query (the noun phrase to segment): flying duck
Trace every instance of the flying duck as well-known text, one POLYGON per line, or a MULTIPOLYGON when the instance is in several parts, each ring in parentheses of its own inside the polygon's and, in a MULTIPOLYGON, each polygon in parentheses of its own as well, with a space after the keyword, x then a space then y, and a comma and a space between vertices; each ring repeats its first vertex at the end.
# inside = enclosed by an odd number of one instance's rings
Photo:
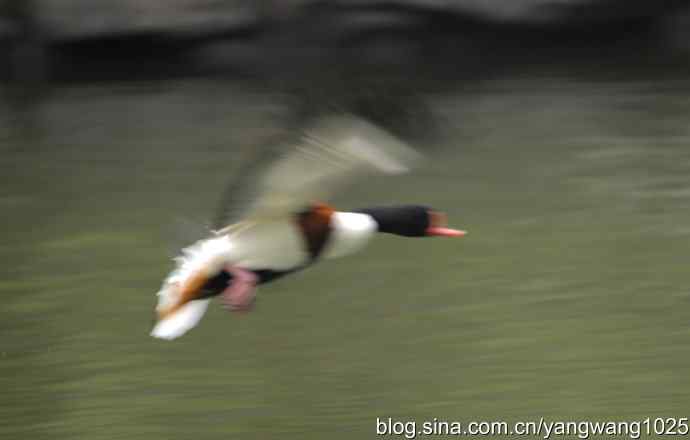
POLYGON ((447 228, 445 213, 420 205, 399 205, 340 211, 321 201, 346 182, 372 174, 400 174, 406 172, 419 155, 397 138, 376 126, 353 116, 324 118, 304 133, 298 144, 282 157, 274 161, 251 187, 257 195, 243 211, 239 221, 211 232, 209 236, 184 249, 181 256, 175 258, 177 265, 164 281, 157 295, 156 321, 150 336, 162 339, 176 339, 198 324, 205 312, 212 297, 218 296, 230 311, 248 311, 253 306, 258 286, 307 268, 321 259, 339 257, 358 251, 378 232, 408 237, 459 237, 465 235, 464 231, 447 228))

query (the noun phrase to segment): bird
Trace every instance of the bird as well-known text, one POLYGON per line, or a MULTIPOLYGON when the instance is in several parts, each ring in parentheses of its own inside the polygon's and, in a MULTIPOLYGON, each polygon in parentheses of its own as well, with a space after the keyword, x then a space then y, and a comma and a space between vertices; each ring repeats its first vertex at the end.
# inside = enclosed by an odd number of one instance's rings
POLYGON ((345 256, 360 251, 376 234, 390 234, 406 237, 463 237, 466 231, 447 227, 447 214, 424 205, 408 204, 370 207, 344 211, 338 210, 325 201, 345 185, 372 174, 397 175, 406 173, 422 156, 403 141, 380 127, 354 115, 338 115, 322 118, 303 131, 295 145, 290 146, 253 180, 248 191, 252 195, 234 216, 224 215, 233 219, 228 225, 210 231, 208 236, 183 249, 180 256, 175 258, 176 266, 165 279, 157 294, 156 319, 150 335, 158 339, 173 340, 183 335, 198 324, 204 315, 213 297, 220 297, 225 307, 234 313, 251 311, 256 299, 257 287, 308 268, 321 260, 345 256))

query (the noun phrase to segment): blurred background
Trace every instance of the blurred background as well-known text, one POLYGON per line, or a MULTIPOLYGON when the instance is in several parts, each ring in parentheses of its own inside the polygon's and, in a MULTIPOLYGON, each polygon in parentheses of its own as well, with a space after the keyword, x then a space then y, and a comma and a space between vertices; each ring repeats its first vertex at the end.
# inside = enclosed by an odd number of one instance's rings
POLYGON ((31 439, 228 439, 375 438, 375 418, 471 420, 641 420, 647 417, 686 417, 690 402, 688 304, 690 225, 690 4, 672 0, 253 0, 5 0, 0 12, 0 296, 0 437, 31 439), (452 224, 470 231, 462 241, 419 241, 380 237, 359 257, 325 262, 310 270, 262 288, 256 312, 236 317, 215 306, 196 330, 168 344, 148 337, 156 292, 177 248, 200 236, 180 237, 177 225, 202 225, 212 217, 225 186, 257 157, 262 148, 326 112, 351 111, 391 130, 425 153, 429 159, 409 176, 360 182, 332 201, 344 209, 383 203, 424 203, 447 211, 452 224))

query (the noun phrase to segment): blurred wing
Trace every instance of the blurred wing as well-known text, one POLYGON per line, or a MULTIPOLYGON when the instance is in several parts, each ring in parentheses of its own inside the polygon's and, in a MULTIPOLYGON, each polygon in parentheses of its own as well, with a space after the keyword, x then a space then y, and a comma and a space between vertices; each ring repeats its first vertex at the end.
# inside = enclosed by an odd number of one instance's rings
POLYGON ((257 180, 253 190, 257 196, 249 205, 242 223, 230 226, 222 232, 229 232, 234 228, 240 229, 245 225, 260 221, 284 217, 300 210, 316 200, 325 200, 348 183, 366 174, 400 174, 408 171, 412 164, 420 157, 418 153, 388 132, 361 119, 350 116, 324 118, 310 129, 306 130, 297 144, 287 149, 280 158, 269 165, 266 170, 257 180))
POLYGON ((258 186, 261 176, 265 175, 271 165, 284 149, 281 149, 289 135, 279 134, 271 137, 268 141, 255 146, 252 150, 248 159, 244 159, 239 169, 232 173, 233 179, 226 186, 212 225, 214 230, 220 229, 229 224, 234 223, 246 218, 248 210, 258 196, 258 186))

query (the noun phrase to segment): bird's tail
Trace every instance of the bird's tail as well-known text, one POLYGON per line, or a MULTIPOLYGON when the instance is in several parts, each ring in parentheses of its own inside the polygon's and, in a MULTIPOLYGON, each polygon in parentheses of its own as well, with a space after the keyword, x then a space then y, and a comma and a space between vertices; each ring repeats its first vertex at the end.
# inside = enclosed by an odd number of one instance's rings
POLYGON ((150 334, 154 337, 161 339, 172 340, 182 335, 197 325, 207 310, 210 299, 192 300, 182 306, 172 314, 157 321, 150 334))

